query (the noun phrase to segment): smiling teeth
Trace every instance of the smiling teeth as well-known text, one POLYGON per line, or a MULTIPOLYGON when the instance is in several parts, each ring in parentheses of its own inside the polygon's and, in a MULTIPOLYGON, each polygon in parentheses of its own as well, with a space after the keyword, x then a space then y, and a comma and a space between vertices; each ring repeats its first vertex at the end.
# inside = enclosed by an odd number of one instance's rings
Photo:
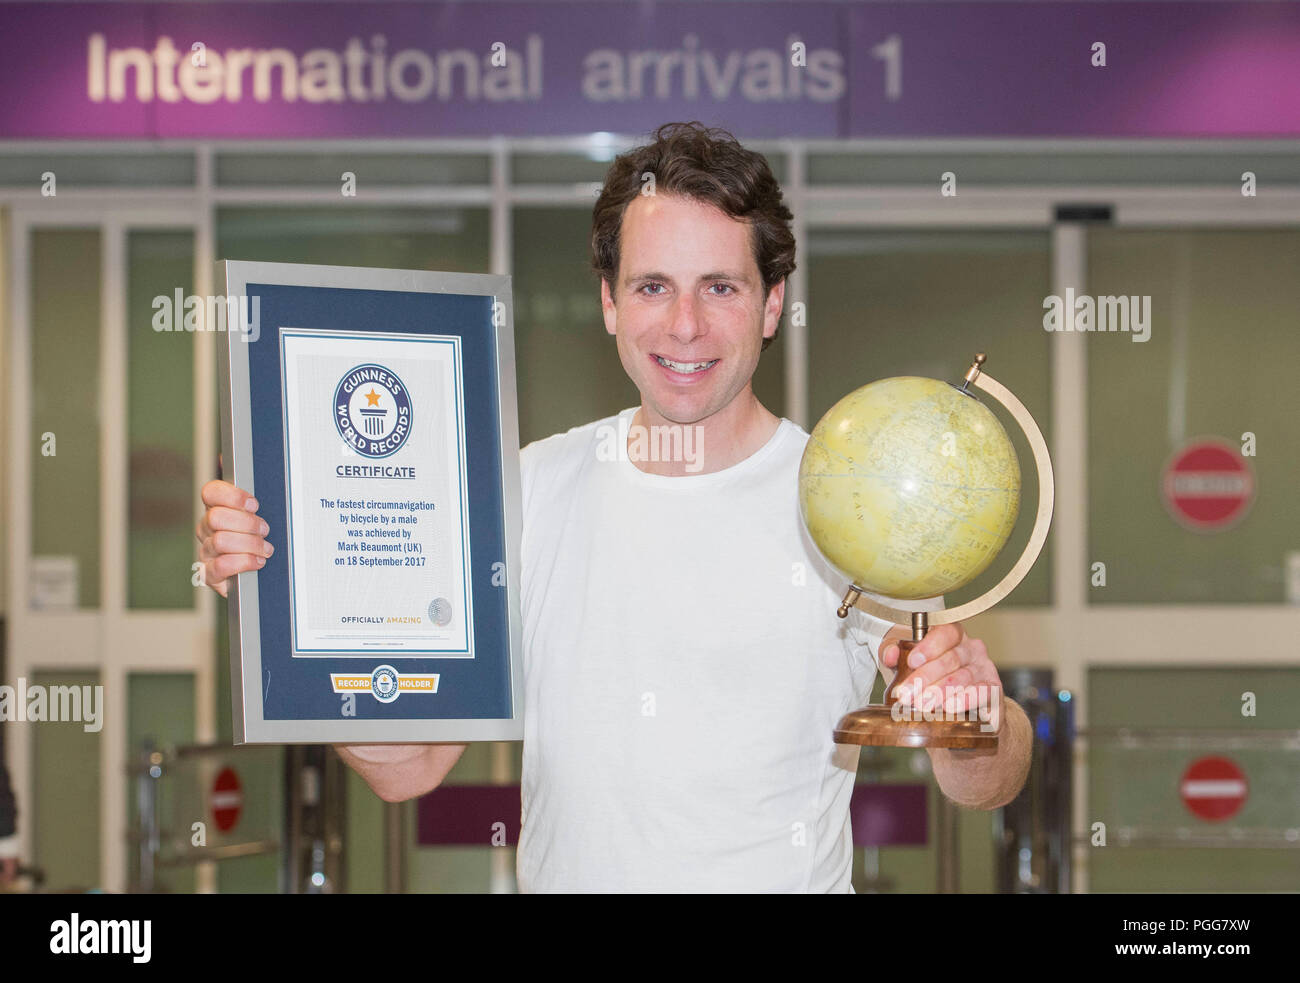
POLYGON ((658 362, 662 365, 680 373, 692 373, 704 370, 715 364, 717 360, 705 361, 693 363, 685 363, 675 362, 659 356, 655 356, 658 362))

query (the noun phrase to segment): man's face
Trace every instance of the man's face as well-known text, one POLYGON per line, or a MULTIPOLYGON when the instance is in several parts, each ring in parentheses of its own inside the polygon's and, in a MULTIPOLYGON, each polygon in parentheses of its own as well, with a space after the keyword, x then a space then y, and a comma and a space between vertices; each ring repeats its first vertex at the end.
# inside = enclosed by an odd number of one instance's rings
POLYGON ((750 226, 713 206, 675 195, 638 196, 626 209, 621 225, 619 272, 612 297, 609 284, 602 280, 602 303, 606 329, 616 337, 620 359, 646 405, 667 421, 693 425, 719 412, 749 387, 764 339, 776 333, 783 300, 784 283, 777 285, 766 298, 752 250, 750 226))

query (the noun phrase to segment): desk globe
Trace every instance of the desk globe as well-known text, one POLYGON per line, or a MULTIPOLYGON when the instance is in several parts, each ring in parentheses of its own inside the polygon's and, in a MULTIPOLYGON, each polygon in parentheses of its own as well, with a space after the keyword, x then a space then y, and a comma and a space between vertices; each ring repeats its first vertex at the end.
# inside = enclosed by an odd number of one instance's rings
POLYGON ((985 355, 979 353, 960 388, 944 381, 917 377, 888 378, 861 387, 837 402, 814 427, 800 464, 799 501, 804 526, 822 554, 851 584, 838 613, 843 619, 852 605, 883 619, 912 625, 913 639, 900 644, 899 669, 881 704, 847 714, 835 731, 836 742, 898 746, 994 747, 998 737, 971 714, 951 719, 924 719, 919 708, 896 707, 895 689, 907 678, 906 655, 932 625, 953 622, 983 611, 1006 595, 1031 567, 1045 539, 1052 506, 1052 477, 1045 442, 1028 412, 1004 387, 981 373, 985 355), (935 597, 969 584, 988 567, 1007 542, 1020 506, 1021 471, 1012 441, 998 419, 970 391, 973 384, 1005 405, 1030 440, 1040 478, 1039 515, 1029 544, 1014 568, 992 591, 958 608, 934 613, 891 607, 863 595, 869 593, 902 603, 935 597))

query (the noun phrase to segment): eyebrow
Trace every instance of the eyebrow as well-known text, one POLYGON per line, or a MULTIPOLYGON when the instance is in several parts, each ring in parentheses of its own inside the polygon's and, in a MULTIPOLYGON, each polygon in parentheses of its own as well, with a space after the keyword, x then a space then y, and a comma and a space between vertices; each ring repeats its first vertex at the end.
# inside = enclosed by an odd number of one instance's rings
MULTIPOLYGON (((697 278, 699 282, 709 282, 723 280, 728 280, 749 284, 750 280, 745 274, 727 271, 712 271, 697 278)), ((659 280, 672 282, 673 278, 665 273, 657 271, 650 271, 642 273, 631 274, 625 279, 628 284, 659 280)))

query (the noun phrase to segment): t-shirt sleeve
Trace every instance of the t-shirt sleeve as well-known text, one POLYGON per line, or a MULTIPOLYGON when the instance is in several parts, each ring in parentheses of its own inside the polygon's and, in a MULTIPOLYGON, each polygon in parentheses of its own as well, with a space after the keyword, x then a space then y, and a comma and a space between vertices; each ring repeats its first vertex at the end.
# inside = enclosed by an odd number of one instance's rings
MULTIPOLYGON (((859 705, 864 705, 869 699, 879 665, 883 639, 894 626, 891 622, 870 615, 855 606, 850 609, 848 618, 844 622, 843 636, 849 657, 855 693, 859 705)), ((915 604, 926 611, 943 610, 945 597, 939 596, 921 601, 915 604)), ((868 597, 890 605, 890 599, 866 592, 868 597)))
POLYGON ((847 654, 853 686, 855 707, 863 705, 868 701, 876 675, 882 639, 892 626, 889 622, 881 620, 867 614, 854 606, 842 623, 841 633, 847 654))

